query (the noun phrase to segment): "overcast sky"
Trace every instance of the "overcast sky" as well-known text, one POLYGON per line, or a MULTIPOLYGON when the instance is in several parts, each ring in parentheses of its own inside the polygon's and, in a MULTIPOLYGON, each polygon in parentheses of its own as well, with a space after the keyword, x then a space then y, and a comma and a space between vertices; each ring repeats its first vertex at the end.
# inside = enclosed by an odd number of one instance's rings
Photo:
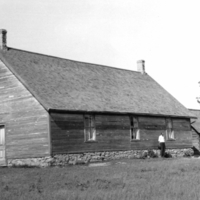
POLYGON ((0 0, 0 28, 4 28, 8 31, 7 38, 7 43, 9 47, 75 60, 121 68, 133 70, 137 70, 136 65, 137 60, 144 59, 146 64, 146 72, 187 108, 200 109, 200 104, 197 103, 196 97, 200 95, 200 88, 198 83, 200 80, 200 0, 130 0, 23 0, 0 0))

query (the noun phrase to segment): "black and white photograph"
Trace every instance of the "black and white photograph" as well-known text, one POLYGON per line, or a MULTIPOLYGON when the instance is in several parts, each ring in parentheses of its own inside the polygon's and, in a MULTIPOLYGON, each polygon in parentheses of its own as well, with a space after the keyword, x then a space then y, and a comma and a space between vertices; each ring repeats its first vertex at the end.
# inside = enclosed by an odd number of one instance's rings
POLYGON ((172 0, 31 0, 0 0, 0 200, 200 200, 200 38, 200 1, 172 0))

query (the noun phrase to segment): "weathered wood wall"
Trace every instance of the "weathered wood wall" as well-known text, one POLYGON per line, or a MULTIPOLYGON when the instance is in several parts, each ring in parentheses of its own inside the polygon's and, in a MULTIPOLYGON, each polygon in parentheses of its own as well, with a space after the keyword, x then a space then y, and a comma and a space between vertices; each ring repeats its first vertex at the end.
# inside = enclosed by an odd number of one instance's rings
POLYGON ((189 109, 192 114, 197 117, 197 119, 193 119, 192 122, 192 134, 193 138, 192 136, 193 145, 196 149, 200 150, 200 110, 194 109, 189 109))
POLYGON ((175 133, 175 140, 173 141, 167 141, 166 143, 168 148, 184 148, 188 148, 192 147, 192 134, 190 122, 190 119, 172 119, 173 128, 175 133))
POLYGON ((15 158, 38 157, 48 155, 50 154, 49 150, 48 117, 48 113, 44 109, 25 87, 21 83, 5 65, 0 61, 0 124, 5 125, 6 135, 6 157, 12 159, 10 158, 15 158))
MULTIPOLYGON (((146 117, 139 117, 140 136, 140 140, 131 141, 130 132, 130 120, 129 116, 122 115, 118 116, 114 115, 103 115, 97 114, 95 115, 96 133, 96 142, 84 142, 84 114, 73 114, 55 113, 51 113, 51 128, 52 150, 52 154, 66 153, 70 153, 96 151, 124 150, 150 149, 157 148, 158 144, 158 137, 161 132, 166 132, 166 118, 146 117)), ((181 119, 172 120, 175 125, 175 134, 176 140, 172 141, 167 141, 166 144, 168 148, 188 148, 192 146, 192 141, 190 127, 190 120, 181 119)))
POLYGON ((52 148, 52 153, 54 154, 58 153, 75 152, 79 152, 84 149, 84 126, 83 115, 73 114, 74 115, 58 114, 53 114, 55 113, 51 114, 51 120, 50 125, 51 123, 50 129, 52 148))
POLYGON ((194 147, 198 150, 200 150, 200 135, 196 130, 192 129, 192 143, 194 147))

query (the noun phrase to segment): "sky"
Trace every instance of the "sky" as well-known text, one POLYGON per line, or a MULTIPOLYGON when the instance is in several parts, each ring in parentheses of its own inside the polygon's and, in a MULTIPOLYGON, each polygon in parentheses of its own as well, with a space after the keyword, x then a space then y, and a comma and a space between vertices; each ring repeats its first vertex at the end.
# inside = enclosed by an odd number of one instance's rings
POLYGON ((137 60, 145 59, 145 66, 146 72, 181 103, 187 108, 196 109, 200 109, 200 104, 197 103, 196 97, 200 96, 200 88, 198 83, 200 80, 200 0, 134 0, 14 0, 0 0, 0 28, 7 29, 7 45, 14 48, 74 60, 137 71, 137 60))

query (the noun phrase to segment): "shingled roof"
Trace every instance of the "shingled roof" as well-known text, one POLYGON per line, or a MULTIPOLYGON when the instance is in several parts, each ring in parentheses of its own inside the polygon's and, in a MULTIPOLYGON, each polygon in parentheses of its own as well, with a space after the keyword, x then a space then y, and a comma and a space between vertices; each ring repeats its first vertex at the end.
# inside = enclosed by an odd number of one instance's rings
POLYGON ((99 112, 120 113, 129 113, 153 115, 177 116, 182 117, 192 117, 191 113, 180 103, 147 74, 142 74, 139 72, 92 64, 65 59, 45 55, 19 50, 12 48, 7 48, 7 50, 0 51, 0 58, 4 63, 29 90, 47 110, 51 109, 69 111, 99 112))

